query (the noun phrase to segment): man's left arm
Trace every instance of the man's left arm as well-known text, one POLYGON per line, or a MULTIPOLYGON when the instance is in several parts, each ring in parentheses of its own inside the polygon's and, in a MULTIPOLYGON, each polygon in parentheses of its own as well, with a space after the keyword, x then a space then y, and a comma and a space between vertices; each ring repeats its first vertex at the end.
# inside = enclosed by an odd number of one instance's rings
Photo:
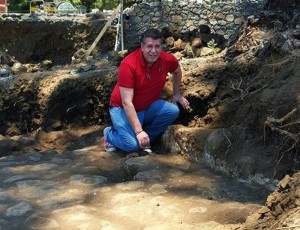
POLYGON ((189 102, 186 98, 181 95, 180 91, 181 85, 182 73, 180 65, 178 65, 177 69, 172 73, 173 89, 173 103, 180 103, 183 108, 187 110, 189 110, 190 109, 189 102))

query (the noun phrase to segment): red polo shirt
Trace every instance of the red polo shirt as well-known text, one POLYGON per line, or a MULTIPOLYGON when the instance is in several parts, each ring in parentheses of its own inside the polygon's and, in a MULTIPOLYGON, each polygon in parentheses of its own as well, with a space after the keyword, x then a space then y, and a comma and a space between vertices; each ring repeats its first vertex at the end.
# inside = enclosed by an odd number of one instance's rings
POLYGON ((140 47, 139 49, 133 52, 124 58, 119 67, 118 72, 118 80, 115 86, 110 99, 110 106, 123 107, 120 94, 119 86, 134 89, 133 104, 137 112, 145 110, 148 107, 155 101, 159 99, 160 97, 166 81, 166 77, 169 72, 171 73, 175 71, 179 64, 177 59, 173 55, 166 52, 162 51, 158 60, 149 68, 146 64, 140 47))

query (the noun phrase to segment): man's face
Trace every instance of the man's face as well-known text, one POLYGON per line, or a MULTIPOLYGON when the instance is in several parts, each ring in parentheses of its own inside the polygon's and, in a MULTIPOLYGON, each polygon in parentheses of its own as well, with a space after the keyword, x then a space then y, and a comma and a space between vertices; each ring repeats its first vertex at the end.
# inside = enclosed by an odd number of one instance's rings
POLYGON ((158 39, 146 38, 144 43, 142 43, 141 47, 146 63, 147 64, 151 65, 155 62, 156 62, 159 57, 162 50, 162 48, 161 39, 158 39))

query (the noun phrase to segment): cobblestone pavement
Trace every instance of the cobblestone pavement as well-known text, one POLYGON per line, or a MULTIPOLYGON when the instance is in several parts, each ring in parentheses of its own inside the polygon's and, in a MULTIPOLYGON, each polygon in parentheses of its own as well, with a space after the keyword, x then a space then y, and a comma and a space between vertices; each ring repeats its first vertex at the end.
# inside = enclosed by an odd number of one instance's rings
POLYGON ((140 229, 150 230, 163 229, 237 229, 240 223, 251 213, 260 208, 266 196, 257 192, 257 188, 250 187, 217 174, 202 166, 193 164, 179 156, 169 155, 152 155, 141 157, 124 158, 120 152, 108 153, 103 151, 100 146, 96 145, 62 153, 51 150, 42 152, 29 152, 25 154, 7 156, 0 158, 0 178, 1 182, 0 193, 0 229, 6 230, 25 229, 101 229, 105 230, 140 229))

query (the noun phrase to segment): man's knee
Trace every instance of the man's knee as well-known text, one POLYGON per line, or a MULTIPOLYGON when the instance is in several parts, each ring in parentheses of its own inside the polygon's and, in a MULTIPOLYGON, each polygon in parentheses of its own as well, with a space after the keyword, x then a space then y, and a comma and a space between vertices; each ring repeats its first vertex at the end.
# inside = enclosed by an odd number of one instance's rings
POLYGON ((169 108, 169 112, 172 118, 175 119, 179 116, 180 111, 177 105, 173 104, 171 104, 169 108))
POLYGON ((139 150, 140 148, 139 144, 137 140, 132 140, 130 141, 125 141, 123 142, 123 146, 122 150, 126 152, 135 152, 139 150))

